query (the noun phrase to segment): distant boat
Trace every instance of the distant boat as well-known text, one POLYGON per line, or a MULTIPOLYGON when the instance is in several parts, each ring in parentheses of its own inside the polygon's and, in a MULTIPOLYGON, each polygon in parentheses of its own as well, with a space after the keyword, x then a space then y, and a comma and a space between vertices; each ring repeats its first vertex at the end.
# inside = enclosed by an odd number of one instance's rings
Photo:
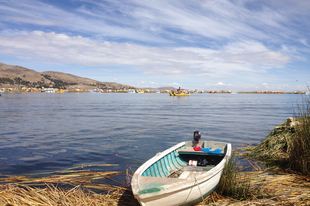
POLYGON ((56 92, 54 88, 45 88, 41 91, 43 92, 48 93, 55 93, 56 92))
POLYGON ((155 90, 154 93, 160 93, 160 91, 159 90, 155 90))
POLYGON ((239 93, 234 91, 229 94, 237 94, 239 93))
POLYGON ((100 93, 102 92, 98 89, 94 89, 96 90, 90 90, 91 93, 100 93))
POLYGON ((0 91, 0 96, 4 93, 6 92, 1 90, 0 91))
POLYGON ((231 144, 227 143, 212 141, 200 141, 199 146, 193 147, 193 141, 189 141, 187 142, 182 142, 162 152, 157 153, 154 157, 150 159, 138 168, 138 170, 133 175, 131 184, 134 197, 144 206, 154 206, 187 205, 193 205, 198 202, 201 202, 203 198, 207 196, 215 189, 219 182, 225 164, 229 159, 231 155, 231 144), (197 151, 197 147, 201 149, 201 151, 197 151))
POLYGON ((126 93, 136 93, 136 91, 134 89, 130 89, 125 92, 126 93))
POLYGON ((140 91, 136 92, 138 93, 144 93, 144 91, 142 90, 140 91))
POLYGON ((189 96, 190 94, 187 90, 183 89, 182 89, 179 87, 180 88, 175 91, 174 90, 170 91, 170 96, 189 96))
POLYGON ((307 95, 310 95, 310 91, 308 91, 304 93, 307 95))
POLYGON ((61 89, 59 89, 55 91, 57 92, 55 93, 63 93, 65 92, 61 89))

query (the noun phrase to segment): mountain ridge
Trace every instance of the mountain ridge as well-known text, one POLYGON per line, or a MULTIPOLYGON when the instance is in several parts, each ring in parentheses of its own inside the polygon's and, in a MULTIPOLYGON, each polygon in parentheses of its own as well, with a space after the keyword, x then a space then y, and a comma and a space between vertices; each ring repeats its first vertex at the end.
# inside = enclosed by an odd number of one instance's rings
POLYGON ((91 89, 96 88, 117 90, 124 89, 122 90, 132 89, 136 89, 135 87, 128 85, 124 85, 114 82, 103 82, 94 80, 89 78, 81 77, 72 74, 55 71, 48 71, 40 72, 17 65, 10 65, 0 62, 0 87, 13 87, 11 86, 38 88, 45 87, 51 87, 63 89, 91 89))

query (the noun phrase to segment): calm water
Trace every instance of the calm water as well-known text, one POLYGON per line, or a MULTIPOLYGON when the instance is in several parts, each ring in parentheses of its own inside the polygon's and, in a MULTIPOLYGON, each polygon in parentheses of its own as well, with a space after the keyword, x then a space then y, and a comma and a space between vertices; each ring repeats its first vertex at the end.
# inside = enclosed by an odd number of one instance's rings
POLYGON ((191 140, 194 131, 198 129, 201 133, 203 140, 215 140, 233 143, 233 149, 240 148, 240 144, 248 143, 257 144, 277 125, 281 123, 288 117, 293 115, 293 107, 297 104, 298 95, 290 94, 281 95, 265 94, 193 94, 189 97, 171 97, 167 94, 138 94, 88 93, 67 93, 59 94, 31 93, 11 94, 5 93, 0 98, 0 173, 17 175, 61 170, 81 164, 119 164, 119 166, 105 168, 101 167, 92 167, 91 170, 125 170, 127 164, 135 169, 140 165, 136 162, 143 163, 158 152, 166 149, 179 142, 191 140))

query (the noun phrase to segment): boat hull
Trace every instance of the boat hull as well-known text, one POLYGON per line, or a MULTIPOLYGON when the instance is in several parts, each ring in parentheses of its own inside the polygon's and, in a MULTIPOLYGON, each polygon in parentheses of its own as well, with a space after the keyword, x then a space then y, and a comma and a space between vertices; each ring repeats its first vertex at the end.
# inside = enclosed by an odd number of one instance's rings
POLYGON ((170 96, 190 96, 190 93, 176 93, 170 92, 170 96))
POLYGON ((143 195, 135 196, 135 197, 139 202, 142 206, 158 206, 162 205, 169 206, 180 205, 185 206, 189 206, 203 201, 203 199, 212 193, 216 187, 221 177, 222 171, 219 171, 216 175, 206 181, 202 182, 190 181, 187 182, 187 187, 181 188, 172 192, 160 194, 156 195, 154 191, 154 195, 145 195, 145 198, 143 195))
MULTIPOLYGON (((135 197, 142 206, 169 205, 192 205, 203 200, 203 198, 209 195, 216 187, 219 181, 225 164, 231 153, 231 146, 229 143, 225 148, 225 153, 219 163, 208 169, 207 167, 189 167, 188 164, 183 161, 181 151, 188 143, 184 142, 176 145, 161 153, 159 153, 140 167, 135 173, 132 180, 132 190, 135 197), (167 178, 169 170, 184 170, 178 178, 167 178)), ((196 155, 204 155, 202 152, 196 155)), ((188 155, 192 155, 190 151, 188 155)))

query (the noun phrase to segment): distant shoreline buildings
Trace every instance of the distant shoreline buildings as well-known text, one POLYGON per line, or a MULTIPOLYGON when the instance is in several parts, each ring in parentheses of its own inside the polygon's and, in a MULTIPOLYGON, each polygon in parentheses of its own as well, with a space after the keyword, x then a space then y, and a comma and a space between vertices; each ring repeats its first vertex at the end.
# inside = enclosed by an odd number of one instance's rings
MULTIPOLYGON (((139 88, 129 89, 101 89, 97 88, 89 89, 78 89, 80 88, 72 89, 68 89, 46 88, 31 88, 21 87, 20 89, 17 87, 13 88, 9 88, 5 87, 4 88, 0 88, 1 91, 10 92, 46 92, 50 90, 51 90, 55 91, 51 93, 55 93, 74 92, 92 92, 96 91, 96 93, 168 93, 172 90, 170 90, 150 89, 139 88), (136 91, 134 92, 127 92, 129 91, 136 91)), ((216 94, 306 94, 306 92, 302 91, 285 92, 283 91, 241 91, 237 92, 228 90, 228 91, 221 90, 219 91, 212 90, 208 91, 188 90, 190 93, 195 94, 195 93, 199 94, 203 93, 216 94)))

